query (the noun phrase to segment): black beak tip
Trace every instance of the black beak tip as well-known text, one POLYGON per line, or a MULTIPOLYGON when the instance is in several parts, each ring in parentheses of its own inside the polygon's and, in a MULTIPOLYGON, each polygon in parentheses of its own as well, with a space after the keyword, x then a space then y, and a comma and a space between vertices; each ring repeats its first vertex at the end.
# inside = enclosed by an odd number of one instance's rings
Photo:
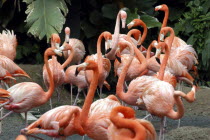
POLYGON ((142 45, 137 45, 138 50, 141 46, 142 45))
POLYGON ((155 56, 156 61, 160 64, 161 64, 160 59, 156 57, 155 56))
POLYGON ((111 49, 110 47, 109 49, 107 49, 105 53, 107 54, 108 53, 112 50, 111 49))
POLYGON ((75 75, 76 77, 79 73, 78 68, 76 68, 75 75))
POLYGON ((116 59, 120 62, 118 63, 121 63, 121 58, 116 55, 115 54, 116 59))

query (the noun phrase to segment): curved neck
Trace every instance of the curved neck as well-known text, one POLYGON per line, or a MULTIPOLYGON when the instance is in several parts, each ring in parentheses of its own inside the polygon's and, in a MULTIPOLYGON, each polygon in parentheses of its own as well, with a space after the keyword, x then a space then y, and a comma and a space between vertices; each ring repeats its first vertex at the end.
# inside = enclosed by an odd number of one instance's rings
POLYGON ((177 111, 178 112, 174 111, 173 107, 171 110, 166 116, 172 119, 176 120, 182 118, 184 114, 184 107, 182 102, 180 96, 176 95, 176 92, 181 92, 179 91, 175 91, 174 97, 176 105, 177 105, 177 111))
POLYGON ((165 44, 165 54, 163 59, 161 63, 160 69, 159 70, 159 74, 157 78, 161 80, 163 80, 164 76, 165 69, 166 67, 170 52, 170 50, 167 44, 163 43, 165 44))
POLYGON ((165 31, 170 33, 170 36, 167 38, 169 38, 168 45, 171 50, 171 48, 172 44, 175 37, 175 35, 174 30, 170 27, 166 27, 162 28, 165 29, 167 30, 165 31))
POLYGON ((146 58, 147 60, 151 58, 151 51, 154 46, 154 42, 156 42, 156 40, 152 41, 152 42, 149 46, 147 50, 146 58))
POLYGON ((163 21, 161 28, 168 26, 167 25, 168 18, 169 16, 169 11, 167 7, 164 11, 165 13, 163 21))
POLYGON ((97 59, 98 67, 99 75, 100 77, 103 73, 103 60, 101 50, 101 43, 102 39, 104 36, 104 34, 101 34, 98 39, 97 42, 97 57, 98 61, 97 59))
POLYGON ((145 57, 140 50, 136 47, 131 39, 131 35, 135 32, 133 31, 131 31, 127 34, 128 38, 128 42, 129 40, 130 44, 131 42, 134 47, 135 54, 138 59, 141 63, 146 62, 146 58, 145 57))
POLYGON ((89 88, 84 104, 82 108, 80 120, 81 126, 85 129, 87 123, 88 117, 89 112, 91 104, 92 104, 96 89, 97 89, 99 74, 99 72, 97 68, 95 69, 93 69, 93 79, 90 84, 89 88))
POLYGON ((64 63, 62 65, 63 70, 66 66, 67 68, 67 66, 72 60, 75 52, 73 48, 72 47, 69 49, 67 49, 71 51, 70 55, 68 57, 64 63))
POLYGON ((131 112, 128 110, 124 108, 118 108, 118 110, 116 110, 116 109, 111 112, 110 119, 112 122, 118 129, 123 128, 129 129, 130 131, 134 132, 135 137, 131 139, 136 140, 142 140, 146 139, 146 129, 136 120, 134 119, 136 118, 127 117, 127 115, 131 116, 133 112, 131 112), (122 113, 125 117, 126 118, 119 117, 118 113, 122 113))
POLYGON ((44 60, 46 67, 47 72, 49 79, 49 87, 47 92, 46 93, 46 98, 47 100, 50 99, 50 98, 52 95, 54 91, 54 83, 51 70, 50 71, 48 60, 48 56, 46 52, 46 50, 44 56, 44 60))
POLYGON ((144 41, 146 38, 148 30, 146 24, 142 22, 140 22, 142 23, 138 25, 141 26, 142 26, 144 30, 143 33, 142 38, 139 40, 138 45, 142 45, 144 41))
POLYGON ((123 69, 119 77, 116 88, 116 93, 121 100, 123 100, 127 98, 128 94, 125 94, 125 92, 123 90, 125 78, 126 74, 131 63, 134 57, 134 53, 133 46, 129 45, 130 51, 130 56, 127 62, 123 68, 123 69))
POLYGON ((119 11, 116 19, 116 22, 113 36, 112 37, 112 41, 110 47, 111 49, 109 53, 105 54, 107 58, 111 59, 109 60, 114 60, 115 58, 115 53, 117 49, 117 44, 119 40, 120 28, 120 17, 121 15, 119 11))

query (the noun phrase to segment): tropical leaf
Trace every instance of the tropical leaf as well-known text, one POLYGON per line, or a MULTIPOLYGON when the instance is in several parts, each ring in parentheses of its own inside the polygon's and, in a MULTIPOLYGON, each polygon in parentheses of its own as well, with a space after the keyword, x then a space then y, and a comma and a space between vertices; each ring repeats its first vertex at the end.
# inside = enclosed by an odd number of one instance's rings
POLYGON ((161 24, 158 20, 158 19, 151 16, 144 14, 146 15, 141 15, 140 18, 143 22, 144 21, 147 26, 148 30, 150 28, 158 27, 161 27, 161 24))
POLYGON ((52 33, 60 33, 63 27, 63 25, 65 22, 65 17, 68 12, 68 9, 66 4, 64 0, 24 0, 22 1, 28 4, 27 9, 25 13, 28 14, 27 19, 24 21, 28 23, 25 25, 29 28, 28 33, 29 33, 38 38, 41 40, 46 36, 48 42, 52 33))

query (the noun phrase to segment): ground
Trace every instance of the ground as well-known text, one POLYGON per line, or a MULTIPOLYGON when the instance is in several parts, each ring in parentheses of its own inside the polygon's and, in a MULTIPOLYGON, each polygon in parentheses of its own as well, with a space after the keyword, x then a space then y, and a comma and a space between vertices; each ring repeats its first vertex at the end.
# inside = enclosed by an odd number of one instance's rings
MULTIPOLYGON (((167 125, 166 129, 165 140, 210 140, 210 88, 204 87, 200 87, 197 92, 196 97, 196 101, 192 103, 187 103, 189 102, 184 101, 185 110, 185 114, 181 121, 181 127, 177 128, 178 121, 176 120, 167 119, 167 125)), ((0 140, 14 140, 20 132, 21 129, 25 127, 25 121, 21 118, 20 114, 14 113, 2 121, 2 132, 0 135, 0 140)), ((42 73, 42 65, 20 65, 31 77, 31 79, 23 78, 19 78, 16 82, 26 81, 30 81, 37 82, 45 89, 43 84, 42 73)), ((53 107, 54 107, 66 104, 70 104, 70 96, 68 86, 64 86, 66 87, 62 91, 60 88, 61 94, 61 98, 59 102, 57 100, 57 93, 55 92, 52 97, 53 107)), ((50 109, 49 102, 46 103, 46 104, 39 107, 33 109, 34 112, 38 114, 42 114, 50 109)), ((160 122, 159 118, 155 117, 151 120, 156 129, 158 134, 160 122)), ((71 140, 80 140, 83 138, 76 135, 67 139, 71 140)), ((46 140, 50 140, 53 138, 40 134, 39 137, 46 140)), ((145 112, 137 111, 137 116, 139 117, 145 114, 145 112)), ((191 88, 184 86, 183 91, 187 92, 191 88)), ((82 106, 83 99, 82 101, 83 96, 81 94, 81 104, 82 106)), ((34 140, 34 138, 27 137, 31 140, 34 140)), ((87 137, 85 137, 85 140, 90 139, 87 137)), ((9 112, 5 110, 4 113, 9 112)))

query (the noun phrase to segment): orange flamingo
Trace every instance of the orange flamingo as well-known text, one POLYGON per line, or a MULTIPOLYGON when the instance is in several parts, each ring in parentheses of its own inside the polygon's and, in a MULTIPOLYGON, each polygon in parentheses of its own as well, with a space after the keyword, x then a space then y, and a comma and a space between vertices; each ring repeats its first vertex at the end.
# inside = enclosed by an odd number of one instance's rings
MULTIPOLYGON (((182 64, 186 66, 188 70, 194 70, 197 75, 197 69, 195 65, 194 67, 194 64, 198 64, 197 58, 197 54, 194 49, 191 45, 187 45, 187 43, 180 38, 175 36, 172 42, 171 49, 171 51, 174 57, 175 58, 181 62, 182 64)), ((163 22, 161 28, 162 30, 162 28, 167 26, 167 24, 169 13, 169 9, 167 5, 165 4, 163 4, 155 7, 155 11, 164 11, 165 14, 163 22)), ((165 42, 168 44, 170 44, 171 41, 169 37, 165 39, 165 42)), ((158 43, 160 40, 160 36, 158 39, 158 43)))
POLYGON ((45 52, 44 57, 44 61, 46 65, 47 70, 49 75, 50 80, 50 84, 48 89, 49 90, 45 92, 37 83, 31 82, 24 82, 16 84, 8 89, 7 91, 10 92, 9 95, 9 100, 2 104, 0 106, 1 108, 2 106, 6 109, 11 111, 9 112, 2 117, 1 120, 10 114, 14 112, 20 113, 23 112, 28 113, 26 112, 32 108, 45 104, 50 98, 53 93, 54 89, 54 84, 51 72, 49 66, 48 61, 48 57, 52 55, 62 55, 61 51, 56 49, 48 48, 45 52))
MULTIPOLYGON (((105 58, 103 58, 101 51, 101 44, 102 38, 105 38, 106 41, 108 41, 112 39, 112 37, 111 33, 104 31, 106 32, 101 33, 101 34, 98 39, 97 44, 97 54, 91 55, 86 57, 85 60, 85 61, 90 60, 92 60, 98 63, 99 75, 99 80, 98 85, 100 89, 100 95, 99 95, 101 99, 102 90, 102 87, 106 78, 108 77, 111 67, 111 63, 109 59, 105 58)), ((91 82, 92 78, 92 73, 93 75, 92 71, 90 71, 86 70, 85 73, 86 73, 85 75, 88 82, 89 83, 91 82)))
POLYGON ((5 30, 3 30, 1 34, 0 32, 0 55, 3 55, 7 57, 13 61, 14 61, 14 60, 16 56, 16 48, 18 43, 17 42, 16 36, 13 31, 5 30))
POLYGON ((12 76, 7 70, 0 66, 0 75, 1 85, 2 87, 4 83, 4 87, 5 85, 7 89, 8 88, 7 85, 8 84, 10 83, 10 80, 12 80, 16 81, 17 80, 13 77, 12 76))
MULTIPOLYGON (((74 38, 69 38, 70 34, 70 29, 71 28, 67 27, 65 29, 65 42, 70 44, 73 47, 74 51, 74 55, 70 64, 77 64, 81 63, 81 61, 84 57, 85 53, 86 53, 84 45, 82 42, 82 41, 79 40, 74 38)), ((64 54, 64 58, 67 59, 71 52, 69 49, 68 51, 64 51, 63 54, 64 54)))
POLYGON ((109 140, 156 140, 156 132, 154 126, 148 121, 143 119, 139 119, 135 118, 135 111, 131 108, 129 107, 120 106, 113 108, 110 115, 110 119, 112 122, 108 129, 109 135, 109 140), (122 113, 123 117, 118 114, 121 113, 122 113))
POLYGON ((98 81, 99 76, 100 78, 99 72, 99 68, 96 62, 92 60, 86 60, 84 64, 77 69, 78 72, 85 68, 85 70, 90 70, 90 67, 93 71, 93 74, 94 76, 91 82, 89 90, 83 106, 80 118, 80 123, 84 130, 87 135, 91 138, 97 140, 107 140, 108 138, 108 133, 107 131, 108 127, 111 123, 109 116, 112 109, 117 106, 120 106, 120 103, 117 98, 113 95, 108 96, 107 98, 98 100, 94 102, 93 103, 94 94, 96 93, 94 93, 97 87, 99 79, 98 81))
POLYGON ((115 58, 115 53, 117 49, 117 44, 119 40, 119 38, 121 38, 125 35, 121 34, 120 33, 120 19, 122 23, 122 28, 125 28, 126 21, 127 17, 127 13, 123 10, 120 10, 117 15, 116 22, 115 26, 114 33, 112 36, 112 40, 110 45, 109 42, 107 42, 109 43, 105 42, 105 47, 107 48, 105 48, 107 52, 105 55, 109 60, 114 60, 115 58))
POLYGON ((146 25, 142 20, 138 19, 135 19, 128 24, 127 25, 128 29, 133 28, 131 27, 142 26, 143 28, 143 34, 141 38, 141 39, 138 40, 137 47, 138 48, 141 50, 144 55, 146 54, 146 50, 148 50, 143 46, 142 45, 143 43, 146 38, 148 30, 146 25))

